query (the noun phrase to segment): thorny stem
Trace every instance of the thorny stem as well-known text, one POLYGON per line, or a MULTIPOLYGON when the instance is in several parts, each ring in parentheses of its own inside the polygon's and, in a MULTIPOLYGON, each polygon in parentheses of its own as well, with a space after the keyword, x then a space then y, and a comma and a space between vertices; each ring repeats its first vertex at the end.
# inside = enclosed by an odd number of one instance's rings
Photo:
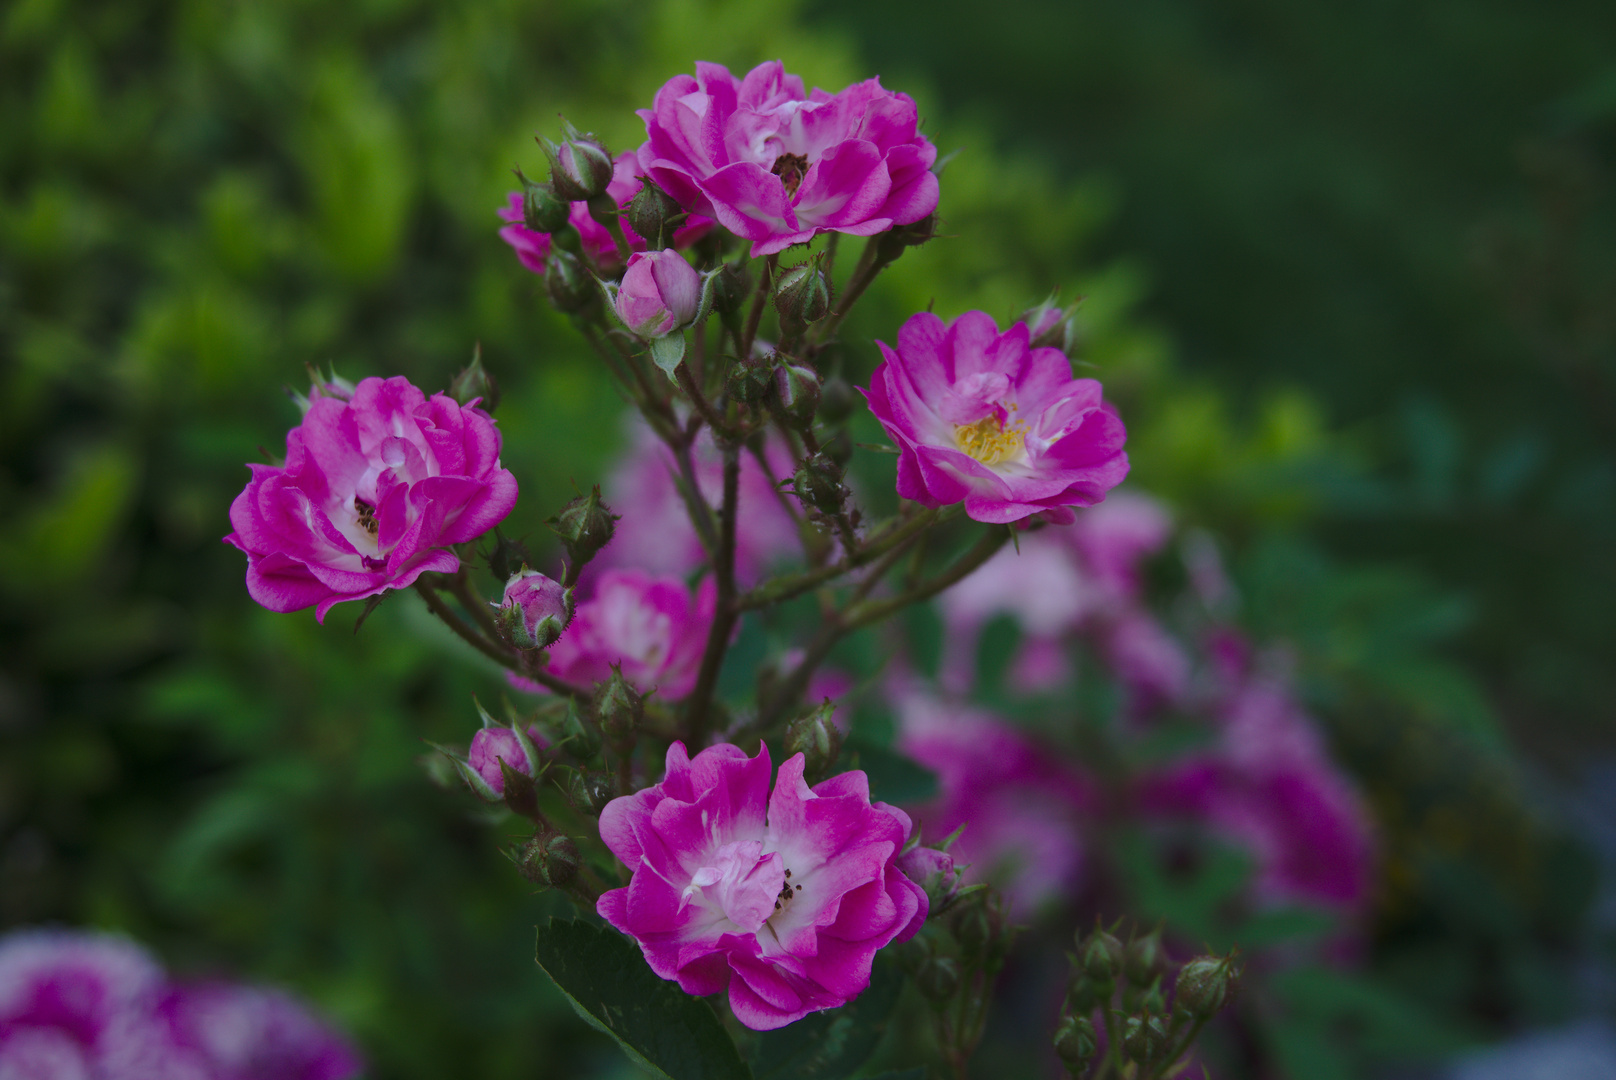
POLYGON ((712 697, 732 629, 739 613, 736 601, 735 568, 739 470, 739 445, 727 442, 722 444, 723 466, 723 491, 720 512, 721 530, 715 566, 717 593, 715 617, 709 631, 696 685, 687 702, 686 726, 692 743, 697 747, 704 745, 709 727, 712 697))
POLYGON ((860 566, 870 563, 896 546, 919 534, 932 524, 944 518, 936 509, 926 509, 866 540, 862 546, 848 551, 836 563, 787 577, 776 578, 751 590, 737 601, 742 611, 760 608, 790 599, 812 590, 860 566))
POLYGON ((745 363, 750 359, 752 349, 772 284, 772 276, 778 261, 778 255, 771 255, 766 258, 759 279, 752 306, 749 312, 738 358, 745 363))
POLYGON ((716 411, 698 385, 688 363, 681 361, 675 369, 675 376, 679 386, 690 400, 703 419, 713 430, 715 438, 726 433, 726 425, 724 420, 716 411))

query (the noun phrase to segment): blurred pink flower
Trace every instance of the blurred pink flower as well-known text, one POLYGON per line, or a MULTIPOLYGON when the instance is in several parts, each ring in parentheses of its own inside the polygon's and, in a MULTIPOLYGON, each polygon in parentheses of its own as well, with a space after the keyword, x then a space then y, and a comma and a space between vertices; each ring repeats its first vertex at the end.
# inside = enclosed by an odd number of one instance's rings
POLYGON ((818 89, 806 94, 803 83, 777 61, 761 64, 739 80, 719 64, 697 63, 695 76, 677 75, 657 92, 652 109, 638 111, 646 125, 647 141, 638 151, 639 166, 689 212, 713 218, 736 235, 753 241, 753 257, 775 253, 829 230, 865 237, 920 220, 937 208, 939 185, 931 169, 937 149, 918 130, 918 112, 911 97, 883 89, 875 78, 833 94, 818 89))
POLYGON ((359 1074, 363 1065, 353 1048, 335 1032, 314 1018, 300 1002, 276 990, 217 982, 206 982, 173 988, 159 1006, 158 1013, 168 1021, 175 1044, 195 1052, 208 1063, 210 1080, 346 1080, 359 1074))
POLYGON ((988 881, 1002 889, 1018 919, 1069 895, 1079 884, 1083 861, 1082 821, 1096 807, 1097 797, 1092 782, 1079 771, 1008 724, 988 714, 936 697, 914 684, 899 684, 893 700, 899 717, 898 750, 937 774, 940 794, 929 804, 909 808, 923 826, 925 839, 935 844, 962 826, 966 826, 949 852, 971 881, 988 881))
POLYGON ((668 748, 665 779, 650 788, 612 801, 600 817, 600 837, 634 874, 629 886, 604 893, 596 907, 602 918, 637 941, 653 971, 696 996, 727 991, 735 1018, 756 1031, 779 1028, 813 1012, 843 1005, 868 988, 874 954, 890 942, 913 936, 929 911, 926 892, 895 865, 912 828, 909 818, 897 808, 870 802, 866 775, 854 769, 808 788, 801 753, 784 762, 770 794, 771 763, 766 746, 752 759, 730 743, 708 747, 691 760, 679 741, 668 748))
POLYGON ((613 664, 620 664, 623 676, 643 693, 654 688, 660 697, 673 700, 688 694, 694 687, 716 603, 716 585, 710 576, 693 592, 677 577, 657 577, 640 570, 608 570, 595 579, 592 597, 578 605, 571 624, 550 650, 550 670, 560 677, 585 686, 608 679, 613 664))
POLYGON ((337 603, 410 586, 424 571, 455 572, 460 562, 448 546, 473 540, 498 524, 515 504, 518 489, 513 475, 499 465, 500 435, 491 417, 479 408, 462 406, 441 393, 428 397, 402 377, 361 380, 349 400, 323 394, 313 397, 300 426, 288 433, 285 465, 250 464, 251 480, 229 509, 233 532, 223 539, 248 554, 247 589, 253 599, 272 611, 287 612, 315 605, 319 621, 337 603))
POLYGON ((1063 525, 1074 521, 1073 508, 1098 504, 1128 473, 1124 428, 1114 409, 1102 400, 1101 384, 1092 379, 1073 379, 1069 359, 1056 348, 1030 349, 1026 324, 1017 323, 1001 334, 990 316, 973 310, 947 324, 929 312, 913 315, 899 331, 897 350, 879 342, 884 358, 864 392, 873 413, 899 448, 897 488, 899 495, 931 507, 964 502, 966 513, 978 522, 1011 523, 1036 515, 1063 525))

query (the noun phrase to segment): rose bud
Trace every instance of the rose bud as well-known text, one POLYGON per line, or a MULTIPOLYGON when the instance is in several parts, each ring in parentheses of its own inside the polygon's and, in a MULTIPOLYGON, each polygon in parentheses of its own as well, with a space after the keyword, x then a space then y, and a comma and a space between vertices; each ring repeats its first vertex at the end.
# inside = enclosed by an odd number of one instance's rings
POLYGON ((678 202, 649 178, 640 177, 641 188, 630 201, 624 213, 624 218, 631 229, 646 241, 647 249, 660 250, 670 245, 677 220, 684 216, 678 202))
POLYGON ((634 253, 630 258, 621 284, 614 298, 615 313, 633 333, 646 340, 665 336, 681 329, 695 320, 701 305, 702 282, 700 274, 679 254, 671 250, 634 253))
POLYGON ((564 887, 576 876, 581 860, 576 844, 570 837, 557 833, 535 836, 524 844, 512 858, 527 880, 541 886, 564 887))
POLYGON ((527 178, 520 170, 516 170, 517 177, 522 186, 522 225, 535 232, 548 234, 556 232, 567 225, 570 213, 570 203, 559 196, 551 184, 535 182, 527 178))
POLYGON ((816 321, 828 313, 830 305, 829 283, 820 267, 821 256, 815 255, 812 259, 786 272, 776 285, 774 301, 781 318, 781 325, 788 335, 801 333, 808 323, 816 321))
POLYGON ((1092 1022, 1087 1016, 1068 1016, 1062 1022, 1054 1038, 1054 1046, 1057 1054, 1074 1075, 1081 1071, 1094 1056, 1097 1050, 1096 1033, 1092 1022))
POLYGON ((541 143, 551 166, 551 183, 557 196, 570 201, 584 201, 604 192, 613 178, 614 163, 609 152, 595 137, 581 133, 571 124, 563 120, 565 139, 559 145, 544 139, 541 143))
POLYGON ((486 412, 492 413, 497 404, 500 392, 495 380, 482 363, 480 345, 475 349, 471 363, 453 378, 448 389, 449 396, 462 406, 481 404, 486 412))
POLYGON ((743 309, 752 285, 751 276, 744 257, 721 265, 715 284, 713 299, 714 308, 721 315, 736 315, 743 309))
POLYGON ((787 419, 799 426, 812 424, 821 396, 820 383, 817 373, 806 367, 790 364, 781 364, 775 371, 775 389, 779 403, 787 419))
POLYGON ((1042 303, 1022 313, 1017 321, 1027 324, 1031 348, 1056 348, 1070 355, 1077 338, 1075 323, 1077 303, 1067 307, 1059 306, 1053 295, 1042 303))
POLYGON ((594 557, 597 552, 611 541, 618 518, 601 500, 600 488, 597 484, 588 496, 579 496, 572 499, 556 517, 549 519, 546 523, 562 540, 575 572, 594 557))
POLYGON ((959 875, 952 856, 948 852, 926 846, 917 846, 897 857, 897 868, 926 891, 932 913, 939 913, 954 899, 959 889, 959 875))
POLYGON ((800 502, 823 512, 833 514, 841 509, 845 496, 845 489, 842 483, 844 470, 823 453, 817 453, 805 460, 793 477, 793 490, 800 502))
POLYGON ((312 365, 304 364, 312 385, 307 397, 287 387, 287 392, 299 406, 300 413, 306 416, 314 402, 322 398, 330 398, 342 402, 349 402, 356 390, 356 384, 337 375, 332 367, 323 377, 312 365))
POLYGON ((594 704, 597 724, 615 752, 625 754, 632 750, 644 713, 643 696, 623 677, 620 664, 613 666, 609 678, 599 686, 594 704))
POLYGON ((516 727, 487 726, 473 735, 466 764, 470 774, 465 777, 478 794, 489 801, 501 801, 505 794, 505 773, 500 766, 501 761, 514 773, 529 777, 537 775, 540 760, 536 744, 543 740, 536 727, 530 727, 525 732, 516 727))
POLYGON ((573 591, 545 575, 524 567, 508 579, 502 600, 498 605, 496 618, 503 633, 512 644, 521 649, 545 649, 556 641, 571 620, 573 612, 573 591))
POLYGON ((1171 1046, 1171 1039, 1165 1021, 1159 1015, 1129 1016, 1124 1027, 1123 1047, 1130 1059, 1146 1067, 1159 1062, 1171 1046))
POLYGON ((785 747, 788 754, 802 753, 805 759, 804 776, 816 780, 832 767, 839 756, 844 736, 834 723, 834 706, 828 701, 811 712, 791 722, 785 731, 785 747))
POLYGON ((597 300, 598 290, 578 260, 573 254, 557 249, 550 252, 545 264, 545 285, 546 293, 554 307, 565 314, 577 314, 585 311, 597 300))
POLYGON ((1232 956, 1222 958, 1205 956, 1192 959, 1179 971, 1175 991, 1175 1005, 1199 1018, 1209 1017, 1224 1007, 1238 988, 1241 970, 1232 956))

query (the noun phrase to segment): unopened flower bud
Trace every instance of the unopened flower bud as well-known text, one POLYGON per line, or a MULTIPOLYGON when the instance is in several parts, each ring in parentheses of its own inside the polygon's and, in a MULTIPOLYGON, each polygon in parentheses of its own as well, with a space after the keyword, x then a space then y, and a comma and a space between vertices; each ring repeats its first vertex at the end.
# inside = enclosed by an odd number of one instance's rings
POLYGON ((822 453, 816 453, 804 461, 793 477, 793 489, 801 503, 827 513, 835 513, 841 509, 844 499, 843 470, 822 453))
POLYGON ((558 195, 551 184, 532 181, 518 169, 516 174, 523 188, 523 223, 526 228, 541 233, 554 233, 567 225, 570 212, 570 203, 558 195))
POLYGON ((478 400, 484 410, 491 413, 497 405, 500 392, 495 380, 482 364, 480 345, 474 351, 472 362, 452 379, 448 389, 449 396, 464 407, 478 400))
POLYGON ((1210 1017, 1226 1005, 1238 988, 1241 970, 1233 954, 1227 957, 1202 956, 1189 961, 1178 973, 1175 990, 1175 1006, 1199 1018, 1210 1017))
POLYGON ((625 745, 631 749, 644 715, 643 697, 622 675, 620 666, 614 666, 609 677, 598 689, 594 703, 595 714, 599 728, 614 749, 622 753, 625 745))
POLYGON ((286 392, 298 404, 301 414, 306 415, 314 402, 322 398, 331 398, 345 403, 352 398, 356 388, 354 383, 337 375, 332 367, 323 376, 313 365, 305 364, 310 381, 310 390, 306 396, 287 387, 286 392))
POLYGON ((992 919, 982 904, 978 903, 961 912, 955 921, 954 932, 964 956, 971 962, 983 960, 995 943, 996 934, 992 919))
POLYGON ((575 758, 586 761, 595 757, 600 751, 602 743, 599 732, 591 724, 585 723, 574 707, 570 707, 562 725, 562 737, 567 748, 575 758))
POLYGON ((1139 987, 1148 986, 1155 980, 1161 969, 1164 959, 1161 941, 1161 930, 1159 926, 1145 937, 1132 939, 1123 950, 1123 970, 1128 981, 1139 987))
POLYGON ((830 309, 830 293, 828 280, 821 267, 821 255, 816 255, 808 261, 785 272, 777 282, 774 294, 774 303, 780 315, 782 327, 790 334, 800 333, 807 325, 825 316, 830 309))
POLYGON ((958 962, 951 957, 933 956, 922 965, 914 975, 916 986, 925 997, 934 1003, 941 1003, 951 998, 959 986, 961 977, 958 962))
POLYGON ((730 370, 727 382, 729 397, 747 404, 756 404, 774 389, 774 368, 772 362, 766 359, 746 358, 737 361, 730 370))
POLYGON ((512 576, 522 570, 531 560, 525 545, 520 542, 506 539, 497 527, 494 531, 495 545, 487 555, 489 569, 496 579, 508 581, 512 576))
POLYGON ((787 420, 802 428, 811 424, 818 406, 821 394, 819 377, 811 368, 783 362, 774 370, 774 388, 778 402, 787 420))
POLYGON ((544 279, 546 292, 553 306, 565 314, 579 314, 598 301, 599 290, 574 254, 554 247, 546 260, 544 279))
POLYGON ((624 219, 632 230, 645 240, 648 250, 658 250, 669 246, 679 217, 683 212, 678 202, 648 177, 641 177, 641 189, 633 196, 624 212, 624 219))
POLYGON ((540 762, 536 746, 544 741, 536 728, 529 727, 525 732, 513 727, 489 726, 477 731, 471 741, 467 763, 497 799, 503 798, 505 791, 505 775, 500 766, 501 760, 514 773, 530 778, 537 774, 540 762))
POLYGON ((1113 981, 1122 968, 1123 948, 1120 942, 1114 935, 1097 928, 1089 937, 1082 947, 1082 964, 1085 971, 1097 982, 1103 984, 1113 981))
POLYGON ((1053 1040, 1056 1052, 1068 1069, 1075 1074, 1093 1058, 1097 1051, 1096 1033, 1092 1021, 1086 1016, 1067 1016, 1059 1026, 1053 1040))
POLYGON ((514 860, 525 877, 535 884, 552 887, 563 887, 571 883, 578 871, 581 861, 577 846, 571 838, 557 833, 536 835, 523 845, 514 860))
POLYGON ((557 640, 571 620, 573 612, 573 592, 547 576, 524 567, 508 579, 501 602, 497 606, 496 621, 507 641, 521 649, 546 649, 557 640))
POLYGON ((617 518, 601 500, 600 489, 597 484, 587 496, 573 497, 558 515, 545 522, 562 540, 569 559, 575 567, 582 567, 612 539, 617 518))
POLYGON ((834 376, 824 381, 821 391, 821 401, 818 412, 820 420, 828 424, 840 424, 850 416, 860 397, 849 382, 839 376, 834 376))
POLYGON ((833 722, 834 708, 830 702, 826 703, 791 722, 785 730, 785 748, 788 755, 803 753, 805 758, 804 775, 810 777, 821 777, 833 766, 839 756, 844 736, 833 722))
POLYGON ((571 123, 564 121, 564 138, 559 144, 541 139, 551 170, 551 184, 557 196, 569 201, 584 201, 605 191, 613 176, 614 164, 609 152, 595 136, 580 133, 571 123))
POLYGON ((935 848, 918 845, 899 856, 896 861, 897 868, 913 881, 921 886, 928 896, 930 912, 934 914, 943 910, 956 896, 960 886, 959 875, 952 856, 948 853, 935 848))
POLYGON ((937 216, 935 212, 909 225, 895 226, 879 237, 877 252, 877 258, 884 262, 890 262, 898 258, 906 248, 926 243, 936 235, 937 216))
POLYGON ((721 315, 733 315, 743 310, 752 286, 751 275, 743 258, 723 264, 714 283, 713 308, 721 315))
POLYGON ((1102 1003, 1103 999, 1098 984, 1080 968, 1076 968, 1069 979, 1066 1000, 1068 1008, 1075 1012, 1085 1012, 1102 1003))
POLYGON ((574 770, 567 786, 568 799, 579 812, 597 816, 617 794, 610 780, 605 774, 584 770, 574 770))
POLYGON ((662 337, 680 330, 694 322, 701 308, 703 284, 701 275, 676 251, 666 249, 658 251, 636 252, 630 256, 622 281, 614 296, 614 310, 620 320, 634 334, 644 340, 662 337))
POLYGON ((1162 1017, 1148 1014, 1141 1016, 1129 1016, 1125 1023, 1123 1037, 1123 1049, 1131 1060, 1145 1066, 1159 1063, 1172 1044, 1166 1021, 1162 1017))
POLYGON ((1075 303, 1069 307, 1058 304, 1053 295, 1042 303, 1022 313, 1018 320, 1027 324, 1031 348, 1056 348, 1070 355, 1076 342, 1075 315, 1078 307, 1075 303))

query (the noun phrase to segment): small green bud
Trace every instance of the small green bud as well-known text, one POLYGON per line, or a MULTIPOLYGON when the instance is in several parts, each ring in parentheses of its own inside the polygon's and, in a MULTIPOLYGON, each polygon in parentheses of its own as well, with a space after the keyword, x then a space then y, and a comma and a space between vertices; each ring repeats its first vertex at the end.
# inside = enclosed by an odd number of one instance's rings
POLYGON ((728 376, 727 386, 730 397, 743 403, 754 404, 763 400, 774 388, 774 366, 772 360, 749 358, 742 358, 734 364, 728 376))
POLYGON ((1237 953, 1226 957, 1201 956, 1189 961, 1179 972, 1175 988, 1175 1006, 1199 1018, 1209 1017, 1223 1008, 1232 998, 1238 989, 1241 969, 1236 960, 1237 953))
POLYGON ((1075 968, 1069 979, 1066 999, 1068 1008, 1075 1012, 1087 1012, 1103 1002, 1103 998, 1096 983, 1082 968, 1075 968))
POLYGON ((937 218, 934 212, 914 223, 893 227, 879 237, 877 252, 877 258, 884 262, 890 262, 896 259, 909 247, 918 246, 927 242, 936 235, 937 218))
POLYGON ((1171 1047, 1171 1039, 1166 1022, 1161 1016, 1147 1015, 1131 1016, 1126 1019, 1123 1036, 1123 1049, 1130 1059, 1144 1066, 1159 1063, 1171 1047))
POLYGON ((1164 962, 1164 957, 1161 942, 1161 927, 1157 928, 1144 937, 1131 940, 1124 949, 1122 968, 1127 979, 1136 986, 1142 987, 1150 985, 1160 972, 1164 962))
POLYGON ((570 203, 558 195, 551 184, 532 181, 518 169, 516 174, 523 187, 523 223, 526 228, 537 232, 551 234, 567 226, 570 212, 570 203))
POLYGON ((591 725, 584 722, 575 708, 570 707, 561 727, 561 733, 572 755, 579 760, 588 760, 595 757, 600 751, 602 743, 598 731, 591 725))
POLYGON ((1057 348, 1071 357, 1080 341, 1075 319, 1077 303, 1067 307, 1057 304, 1056 297, 1052 295, 1042 303, 1023 312, 1017 321, 1027 324, 1031 348, 1057 348))
POLYGON ((579 769, 573 771, 568 782, 567 795, 573 806, 581 812, 596 816, 617 796, 610 779, 602 773, 579 769))
POLYGON ((475 348, 471 363, 452 379, 448 389, 449 396, 462 406, 466 406, 478 400, 485 411, 492 413, 497 404, 500 392, 495 381, 482 364, 480 344, 475 348))
POLYGON ((558 833, 548 833, 534 836, 521 847, 514 860, 524 876, 535 884, 551 887, 564 887, 575 878, 581 863, 579 851, 573 839, 558 833))
POLYGON ((1103 984, 1113 981, 1122 968, 1123 948, 1119 940, 1112 934, 1097 928, 1082 947, 1082 964, 1085 971, 1097 982, 1103 984))
POLYGON ((563 119, 564 137, 560 143, 540 140, 550 164, 551 186, 560 198, 570 201, 584 201, 604 192, 612 179, 615 167, 610 153, 602 143, 592 135, 581 133, 571 124, 563 119))
POLYGON ((787 421, 799 427, 806 427, 812 423, 820 400, 821 392, 818 375, 811 368, 782 362, 774 371, 774 388, 777 399, 787 421))
POLYGON ((594 703, 595 715, 601 731, 615 751, 623 753, 632 748, 644 716, 643 698, 622 675, 620 665, 613 665, 609 678, 598 687, 594 703))
POLYGON ((1092 1059, 1097 1051, 1097 1041, 1093 1023, 1087 1016, 1077 1015, 1064 1018, 1054 1037, 1054 1046, 1057 1054, 1074 1075, 1092 1059))
POLYGON ((546 260, 544 282, 547 295, 555 309, 566 314, 580 314, 599 302, 599 289, 575 255, 554 246, 546 260))
POLYGON ((916 986, 926 998, 934 1003, 941 1003, 951 998, 958 988, 961 980, 960 970, 957 961, 950 957, 933 956, 914 975, 916 986))
POLYGON ((988 913, 980 902, 962 911, 956 919, 954 931, 962 952, 967 958, 974 961, 984 958, 995 942, 996 934, 988 913))
POLYGON ((859 400, 859 396, 851 384, 839 376, 834 376, 824 381, 821 392, 821 401, 818 415, 823 422, 834 425, 842 423, 851 415, 859 400))
POLYGON ((751 275, 743 258, 721 265, 719 274, 714 283, 713 307, 721 316, 738 314, 743 309, 752 287, 751 275))
POLYGON ((821 267, 822 255, 817 254, 808 261, 785 272, 775 285, 774 302, 780 316, 782 328, 788 336, 801 333, 807 325, 825 316, 830 308, 830 292, 828 280, 821 267))
POLYGON ((635 194, 624 211, 623 216, 628 226, 644 240, 649 250, 659 250, 671 246, 674 232, 684 215, 678 202, 648 177, 641 177, 641 189, 635 194))
MULTIPOLYGON (((844 426, 835 430, 831 437, 823 442, 821 449, 823 455, 836 465, 845 469, 851 459, 854 447, 850 434, 844 426)), ((819 415, 823 416, 823 405, 819 415)))
POLYGON ((834 764, 839 756, 844 736, 833 722, 834 708, 829 701, 791 722, 785 730, 785 748, 788 755, 802 753, 805 757, 805 777, 813 778, 810 783, 823 776, 834 764))
POLYGON ((846 492, 843 482, 843 469, 822 453, 817 453, 803 461, 793 478, 793 491, 802 503, 826 513, 834 514, 842 508, 846 492))
POLYGON ((600 489, 597 484, 588 495, 575 497, 554 517, 545 522, 562 540, 575 572, 596 555, 612 538, 618 518, 601 500, 600 489))

